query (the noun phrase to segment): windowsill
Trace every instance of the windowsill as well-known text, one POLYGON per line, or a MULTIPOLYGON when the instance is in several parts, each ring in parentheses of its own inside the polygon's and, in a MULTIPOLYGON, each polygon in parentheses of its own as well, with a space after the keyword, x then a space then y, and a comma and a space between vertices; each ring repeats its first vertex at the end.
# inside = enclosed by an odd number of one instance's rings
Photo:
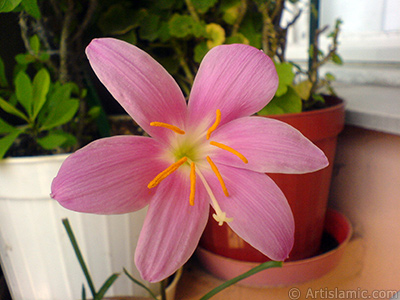
POLYGON ((367 129, 379 131, 392 134, 400 135, 400 87, 391 87, 367 85, 354 85, 339 83, 335 84, 335 90, 339 97, 343 98, 346 102, 346 124, 355 126, 367 129))

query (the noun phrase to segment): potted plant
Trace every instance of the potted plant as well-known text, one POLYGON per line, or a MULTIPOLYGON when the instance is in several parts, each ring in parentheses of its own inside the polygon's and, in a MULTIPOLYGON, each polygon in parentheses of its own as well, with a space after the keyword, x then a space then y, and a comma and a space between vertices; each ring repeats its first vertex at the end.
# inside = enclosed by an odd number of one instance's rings
MULTIPOLYGON (((332 42, 327 53, 323 53, 319 46, 319 37, 328 27, 315 31, 309 50, 310 57, 308 69, 304 70, 301 66, 286 61, 284 54, 286 44, 285 35, 288 29, 280 27, 279 21, 285 8, 282 1, 281 6, 274 4, 267 11, 273 11, 272 15, 264 16, 264 26, 275 29, 272 33, 263 36, 264 51, 273 57, 277 57, 279 61, 276 65, 280 81, 276 95, 273 100, 257 114, 286 122, 299 130, 325 153, 330 163, 328 167, 313 173, 305 174, 267 174, 274 180, 284 193, 288 200, 294 214, 296 226, 295 243, 288 261, 295 261, 311 257, 319 253, 324 229, 324 224, 336 146, 337 137, 344 126, 344 102, 336 96, 330 82, 335 79, 332 74, 326 74, 321 80, 318 76, 319 68, 329 60, 337 64, 343 63, 337 53, 338 37, 341 21, 337 20, 334 29, 330 34, 332 42), (265 20, 276 20, 274 24, 265 23, 265 20)), ((266 261, 266 257, 246 243, 238 243, 237 238, 228 226, 219 229, 210 221, 203 237, 201 245, 212 252, 235 259, 257 262, 266 261), (229 244, 234 244, 233 248, 229 248, 229 244)), ((259 6, 264 13, 265 7, 259 6)))
MULTIPOLYGON (((325 55, 319 45, 319 36, 329 28, 318 29, 313 24, 314 31, 309 51, 310 59, 309 67, 305 69, 299 65, 286 60, 287 34, 288 30, 296 21, 302 12, 295 15, 286 25, 282 25, 283 13, 289 5, 296 5, 300 0, 280 1, 242 0, 224 1, 204 1, 184 0, 167 2, 160 5, 154 1, 140 1, 134 4, 118 1, 105 7, 98 24, 104 35, 111 35, 135 44, 144 49, 159 61, 174 76, 187 96, 189 92, 199 63, 208 50, 219 44, 242 43, 261 49, 274 59, 280 82, 276 96, 259 114, 284 121, 294 126, 324 151, 330 162, 330 167, 312 174, 294 175, 270 174, 287 197, 293 211, 296 223, 295 246, 289 258, 295 260, 305 258, 316 254, 319 250, 323 229, 337 136, 344 126, 344 102, 335 96, 331 83, 334 79, 333 74, 327 74, 322 78, 318 74, 321 66, 329 61, 338 64, 343 63, 337 52, 337 41, 341 21, 336 23, 330 35, 332 43, 325 55), (321 94, 322 89, 327 95, 321 94)), ((199 246, 215 253, 238 259, 264 262, 267 258, 240 239, 226 225, 219 228, 213 220, 208 225, 199 246), (229 249, 228 244, 234 245, 234 249, 229 249)), ((317 7, 312 6, 311 19, 315 20, 317 7)))
MULTIPOLYGON (((1 57, 18 54, 14 58, 0 60, 0 159, 0 175, 0 252, 2 268, 11 294, 15 299, 76 299, 80 297, 80 289, 84 281, 61 223, 62 218, 68 217, 74 224, 93 272, 93 280, 98 285, 109 271, 120 271, 124 267, 137 275, 132 256, 146 211, 120 216, 93 216, 79 214, 66 210, 49 197, 51 182, 68 153, 79 148, 99 136, 108 134, 102 111, 88 79, 84 54, 85 34, 95 11, 96 1, 90 1, 83 4, 79 1, 30 1, 19 0, 4 2, 0 8, 1 16, 11 32, 19 23, 20 34, 9 36, 7 52, 3 46, 1 57), (14 44, 22 44, 26 50, 12 49, 14 44)), ((117 282, 110 291, 110 295, 121 294, 146 295, 125 279, 117 282)))

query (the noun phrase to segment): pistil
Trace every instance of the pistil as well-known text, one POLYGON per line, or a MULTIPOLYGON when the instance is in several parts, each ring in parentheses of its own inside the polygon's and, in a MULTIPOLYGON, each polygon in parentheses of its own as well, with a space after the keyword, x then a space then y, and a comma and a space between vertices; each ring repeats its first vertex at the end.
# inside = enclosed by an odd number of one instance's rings
POLYGON ((218 222, 219 226, 222 226, 225 221, 227 223, 233 221, 233 218, 229 218, 227 217, 225 212, 222 211, 211 189, 206 180, 200 171, 196 170, 196 173, 202 182, 210 198, 214 208, 215 214, 213 214, 213 218, 218 222))

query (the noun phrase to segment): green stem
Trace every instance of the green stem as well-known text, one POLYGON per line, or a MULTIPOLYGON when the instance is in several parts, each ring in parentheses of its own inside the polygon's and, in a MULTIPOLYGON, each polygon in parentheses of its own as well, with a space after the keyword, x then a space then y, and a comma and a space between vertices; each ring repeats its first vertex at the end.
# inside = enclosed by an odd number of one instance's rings
POLYGON ((240 25, 246 13, 247 9, 247 0, 241 0, 240 8, 239 9, 239 13, 237 18, 233 26, 231 36, 235 36, 238 32, 240 25))
POLYGON ((60 59, 59 75, 59 79, 61 83, 65 83, 69 80, 68 67, 68 57, 69 53, 68 44, 71 27, 74 15, 74 3, 72 0, 68 0, 67 8, 63 22, 62 28, 60 36, 60 47, 59 51, 60 59))
POLYGON ((137 280, 124 268, 123 270, 124 272, 130 280, 144 289, 149 293, 152 299, 157 300, 157 298, 155 294, 146 286, 139 281, 137 280))
POLYGON ((200 19, 194 7, 192 2, 190 1, 192 0, 185 0, 185 2, 187 6, 189 12, 193 19, 198 22, 200 21, 200 19))
POLYGON ((190 68, 185 59, 186 56, 184 54, 177 43, 175 42, 174 41, 173 45, 176 52, 178 56, 179 63, 182 68, 184 72, 188 82, 190 85, 190 87, 193 83, 194 77, 190 69, 190 68))
POLYGON ((68 219, 63 219, 62 222, 67 232, 69 238, 73 247, 74 251, 76 255, 82 270, 84 274, 94 299, 96 296, 96 291, 90 274, 80 250, 74 234, 71 227, 69 222, 68 219))
POLYGON ((263 22, 262 31, 262 48, 265 54, 266 54, 273 59, 276 53, 276 31, 275 33, 273 22, 270 16, 269 11, 267 5, 267 3, 263 3, 258 7, 260 14, 261 12, 263 22))
POLYGON ((282 267, 282 262, 273 261, 269 261, 264 263, 263 263, 248 271, 232 279, 227 281, 221 285, 216 288, 212 290, 201 298, 199 299, 201 300, 205 300, 209 299, 218 293, 236 283, 246 278, 266 269, 276 267, 282 267))

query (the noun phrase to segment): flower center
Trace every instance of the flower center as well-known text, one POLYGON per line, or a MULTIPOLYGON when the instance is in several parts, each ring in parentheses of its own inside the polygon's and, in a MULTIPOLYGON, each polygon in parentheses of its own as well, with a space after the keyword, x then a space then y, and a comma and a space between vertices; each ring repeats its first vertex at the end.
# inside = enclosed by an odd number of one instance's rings
MULTIPOLYGON (((215 213, 213 216, 220 226, 225 222, 229 222, 233 220, 232 218, 228 218, 225 212, 222 211, 215 196, 200 169, 196 166, 196 162, 205 158, 216 176, 226 197, 229 197, 229 193, 223 178, 216 165, 208 155, 204 157, 199 157, 198 151, 198 145, 190 144, 183 142, 174 153, 177 161, 161 172, 148 184, 148 189, 155 187, 163 181, 167 177, 174 172, 180 167, 185 164, 189 164, 190 168, 190 191, 189 202, 193 207, 195 200, 195 194, 197 177, 200 179, 211 199, 215 213)), ((210 141, 209 144, 216 147, 229 152, 235 155, 245 163, 249 161, 240 153, 234 149, 224 144, 213 141, 210 141)), ((180 135, 184 135, 185 131, 173 125, 160 122, 151 122, 150 125, 153 126, 165 128, 171 130, 180 135)), ((221 119, 221 113, 219 109, 217 109, 215 122, 208 130, 206 134, 206 140, 210 139, 212 133, 216 130, 220 123, 221 119)))

